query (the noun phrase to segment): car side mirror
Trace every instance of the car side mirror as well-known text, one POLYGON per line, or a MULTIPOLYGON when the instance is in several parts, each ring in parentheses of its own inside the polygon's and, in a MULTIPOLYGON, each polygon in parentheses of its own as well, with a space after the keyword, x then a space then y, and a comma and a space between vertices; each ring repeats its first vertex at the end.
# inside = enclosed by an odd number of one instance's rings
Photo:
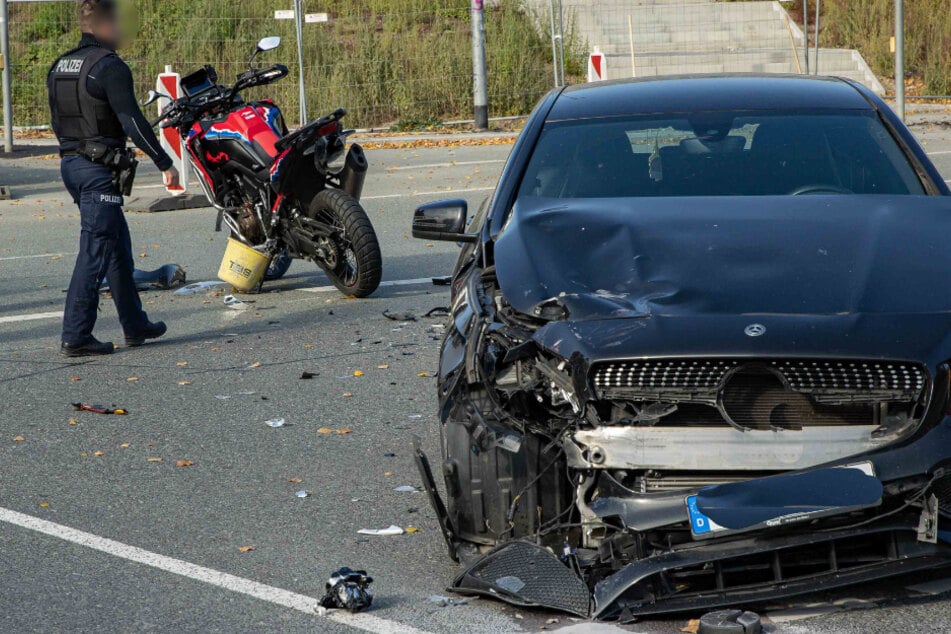
POLYGON ((417 208, 414 215, 412 226, 412 234, 414 238, 442 241, 471 243, 477 241, 477 234, 466 233, 466 225, 468 218, 468 205, 466 201, 461 199, 451 199, 426 204, 417 208))

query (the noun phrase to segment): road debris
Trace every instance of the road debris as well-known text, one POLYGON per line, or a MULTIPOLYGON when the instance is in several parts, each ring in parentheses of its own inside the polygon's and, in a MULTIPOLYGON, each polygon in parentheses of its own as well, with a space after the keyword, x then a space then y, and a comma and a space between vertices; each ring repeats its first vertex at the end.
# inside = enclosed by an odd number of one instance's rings
POLYGON ((403 492, 414 493, 418 493, 422 491, 422 489, 416 486, 410 485, 403 485, 392 489, 396 492, 405 493, 403 492))
POLYGON ((208 281, 189 284, 173 292, 173 294, 178 295, 196 294, 214 287, 227 284, 224 282, 215 280, 213 281, 208 281))
POLYGON ((315 378, 315 377, 319 376, 319 373, 305 371, 301 373, 300 379, 303 380, 310 380, 315 378))
POLYGON ((183 468, 194 466, 195 462, 188 460, 178 460, 176 463, 176 467, 183 468))
POLYGON ((449 597, 440 595, 431 595, 427 597, 429 602, 439 605, 441 607, 461 606, 468 605, 468 601, 464 599, 453 599, 449 597))
POLYGON ((392 313, 385 309, 382 314, 384 317, 392 321, 403 322, 415 322, 418 318, 413 312, 398 312, 392 313))
POLYGON ((735 609, 713 611, 700 617, 698 634, 719 634, 723 633, 736 634, 759 634, 762 630, 761 618, 756 613, 735 609))
POLYGON ((435 286, 450 286, 453 279, 449 276, 445 276, 443 277, 436 277, 432 278, 432 284, 435 286))
POLYGON ((85 411, 98 414, 107 415, 127 415, 128 411, 121 408, 107 408, 100 405, 91 405, 80 403, 75 403, 71 404, 73 411, 85 411))
POLYGON ((266 425, 272 428, 281 428, 286 426, 286 419, 282 417, 281 418, 277 418, 266 421, 265 422, 266 425))
POLYGON ((25 442, 25 437, 21 435, 22 436, 18 436, 14 437, 13 441, 16 442, 25 442))
POLYGON ((255 546, 251 545, 247 545, 249 546, 244 546, 238 547, 239 552, 244 553, 250 552, 256 550, 255 546))
POLYGON ((369 587, 373 580, 364 570, 354 571, 347 567, 342 567, 331 575, 325 586, 326 592, 324 597, 320 601, 317 607, 327 609, 344 609, 354 613, 359 612, 371 606, 373 597, 372 592, 369 587))
POLYGON ((307 498, 310 496, 310 492, 306 490, 300 490, 295 493, 295 497, 302 499, 307 498))
POLYGON ((405 533, 404 529, 396 525, 392 525, 383 529, 359 529, 357 534, 373 536, 394 536, 401 535, 405 533))
POLYGON ((225 306, 231 309, 236 310, 245 310, 250 308, 251 301, 243 301, 237 298, 233 295, 228 295, 223 298, 223 302, 225 306))
POLYGON ((435 307, 427 312, 423 317, 430 318, 445 317, 451 315, 451 309, 448 307, 435 307))

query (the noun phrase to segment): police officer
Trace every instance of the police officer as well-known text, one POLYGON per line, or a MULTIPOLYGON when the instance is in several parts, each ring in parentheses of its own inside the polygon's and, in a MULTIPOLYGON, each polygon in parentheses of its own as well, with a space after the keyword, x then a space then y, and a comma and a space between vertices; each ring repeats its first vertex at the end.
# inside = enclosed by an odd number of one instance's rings
POLYGON ((130 234, 122 209, 126 180, 134 176, 134 160, 125 148, 128 137, 162 170, 166 187, 179 187, 179 177, 170 157, 161 147, 137 103, 130 69, 115 52, 121 43, 116 0, 78 0, 82 36, 78 47, 66 53, 52 65, 48 77, 52 125, 59 142, 63 183, 80 209, 81 223, 80 248, 66 299, 61 351, 68 357, 112 354, 113 343, 96 341, 92 333, 97 317, 100 286, 107 275, 127 346, 134 347, 165 334, 167 326, 163 322, 151 323, 144 312, 133 277, 134 264, 130 234))

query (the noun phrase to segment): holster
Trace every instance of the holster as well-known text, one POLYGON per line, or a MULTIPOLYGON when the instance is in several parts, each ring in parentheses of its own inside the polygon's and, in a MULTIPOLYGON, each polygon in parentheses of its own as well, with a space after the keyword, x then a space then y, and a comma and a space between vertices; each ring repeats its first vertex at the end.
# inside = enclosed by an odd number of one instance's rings
POLYGON ((123 196, 131 195, 137 169, 138 162, 135 158, 134 150, 123 148, 114 148, 98 141, 84 140, 79 145, 78 154, 90 161, 110 168, 113 172, 113 182, 119 193, 123 196))

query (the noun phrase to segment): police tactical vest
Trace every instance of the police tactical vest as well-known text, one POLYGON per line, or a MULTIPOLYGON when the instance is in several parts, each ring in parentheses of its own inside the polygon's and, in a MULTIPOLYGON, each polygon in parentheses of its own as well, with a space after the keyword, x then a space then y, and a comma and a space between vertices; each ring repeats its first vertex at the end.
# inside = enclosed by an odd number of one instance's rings
POLYGON ((119 120, 107 101, 93 97, 87 90, 87 80, 90 72, 99 61, 116 54, 111 50, 97 46, 88 46, 75 49, 65 54, 54 63, 50 70, 49 83, 53 127, 60 141, 78 141, 96 139, 118 139, 124 141, 126 136, 119 120))

